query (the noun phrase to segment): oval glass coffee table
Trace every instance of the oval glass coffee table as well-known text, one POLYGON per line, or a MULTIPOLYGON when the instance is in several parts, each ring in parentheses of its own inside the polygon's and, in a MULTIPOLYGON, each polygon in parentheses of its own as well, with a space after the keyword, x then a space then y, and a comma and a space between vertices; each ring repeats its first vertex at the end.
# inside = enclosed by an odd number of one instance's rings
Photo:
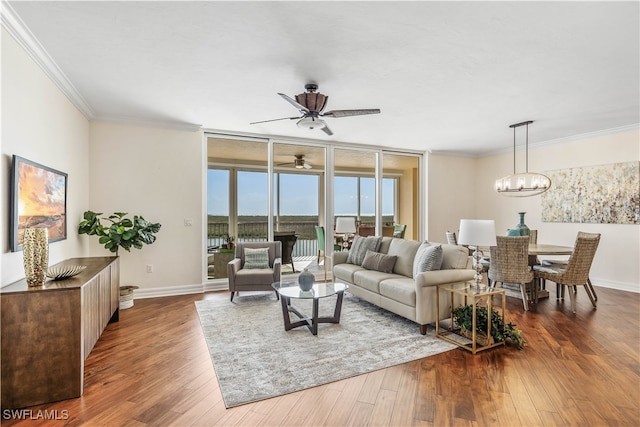
POLYGON ((302 326, 307 326, 313 335, 317 335, 318 327, 318 323, 339 323, 340 319, 343 296, 344 292, 349 286, 342 283, 320 283, 314 284, 312 289, 308 291, 302 291, 296 282, 276 282, 271 285, 279 295, 281 301, 285 331, 302 326), (335 295, 337 295, 337 298, 333 317, 318 317, 319 299, 335 295), (311 317, 304 315, 297 309, 291 305, 291 299, 303 299, 312 300, 313 307, 311 317), (292 322, 289 313, 293 313, 300 319, 292 322))

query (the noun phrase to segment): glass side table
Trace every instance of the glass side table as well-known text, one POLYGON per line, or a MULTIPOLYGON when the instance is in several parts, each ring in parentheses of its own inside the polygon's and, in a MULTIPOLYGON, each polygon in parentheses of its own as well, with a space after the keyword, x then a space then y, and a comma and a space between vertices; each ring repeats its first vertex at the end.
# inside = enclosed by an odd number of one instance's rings
POLYGON ((491 335, 491 322, 487 321, 486 337, 483 332, 479 333, 476 326, 478 308, 483 307, 487 309, 489 319, 494 309, 493 298, 498 297, 501 301, 501 305, 494 307, 501 310, 497 313, 504 319, 506 306, 506 292, 502 289, 488 288, 481 290, 477 290, 472 282, 437 285, 436 324, 435 322, 436 336, 446 341, 450 342, 475 354, 480 351, 499 346, 504 345, 504 342, 493 342, 491 335), (464 305, 471 305, 473 322, 471 331, 464 331, 454 325, 453 313, 451 313, 449 327, 441 332, 440 327, 440 292, 444 292, 449 294, 450 306, 453 310, 454 306, 454 300, 462 297, 464 305), (470 340, 470 343, 466 342, 465 338, 470 340))
POLYGON ((342 303, 344 292, 349 286, 342 283, 315 283, 310 291, 302 291, 296 282, 276 282, 271 285, 279 295, 281 301, 284 323, 284 327, 286 331, 302 326, 307 326, 313 335, 317 335, 319 323, 340 323, 342 303), (319 299, 337 295, 333 316, 331 317, 319 317, 319 299), (303 299, 312 300, 312 314, 310 317, 301 313, 299 310, 291 305, 291 299, 303 299), (297 321, 291 321, 290 313, 294 314, 300 319, 297 321))

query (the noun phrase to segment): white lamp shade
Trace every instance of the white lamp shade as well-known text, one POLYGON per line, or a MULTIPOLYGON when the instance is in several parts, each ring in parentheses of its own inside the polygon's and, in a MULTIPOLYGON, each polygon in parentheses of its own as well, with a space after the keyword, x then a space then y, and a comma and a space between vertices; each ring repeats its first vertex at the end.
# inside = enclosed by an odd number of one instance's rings
POLYGON ((356 233, 356 226, 355 217, 337 217, 336 220, 335 233, 356 233))
POLYGON ((460 226, 458 240, 458 244, 464 245, 483 246, 496 246, 495 220, 480 220, 462 219, 460 222, 460 226))

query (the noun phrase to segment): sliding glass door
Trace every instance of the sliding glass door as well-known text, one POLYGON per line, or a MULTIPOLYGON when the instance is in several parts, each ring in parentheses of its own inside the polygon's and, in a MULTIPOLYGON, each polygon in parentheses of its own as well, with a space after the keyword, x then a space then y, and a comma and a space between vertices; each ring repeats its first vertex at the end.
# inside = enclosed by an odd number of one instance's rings
POLYGON ((306 257, 315 260, 319 249, 326 249, 329 254, 333 247, 335 217, 347 216, 355 218, 359 227, 367 227, 378 235, 392 235, 395 225, 405 225, 405 237, 417 239, 419 235, 420 154, 389 153, 384 150, 317 142, 313 143, 276 142, 261 138, 217 136, 208 136, 207 206, 207 250, 220 254, 227 241, 263 241, 287 235, 296 236, 291 255, 294 259, 306 257), (319 248, 316 232, 317 225, 323 227, 327 248, 319 248))

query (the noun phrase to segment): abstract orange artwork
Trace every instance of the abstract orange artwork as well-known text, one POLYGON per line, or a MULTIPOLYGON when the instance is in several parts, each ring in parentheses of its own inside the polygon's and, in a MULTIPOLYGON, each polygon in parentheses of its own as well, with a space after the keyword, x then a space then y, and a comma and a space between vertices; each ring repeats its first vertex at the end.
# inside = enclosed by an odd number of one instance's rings
POLYGON ((13 156, 13 182, 12 189, 13 195, 12 199, 13 207, 12 242, 12 251, 21 250, 24 229, 30 227, 48 228, 49 243, 67 238, 66 219, 66 206, 67 174, 47 167, 17 156, 13 156))

